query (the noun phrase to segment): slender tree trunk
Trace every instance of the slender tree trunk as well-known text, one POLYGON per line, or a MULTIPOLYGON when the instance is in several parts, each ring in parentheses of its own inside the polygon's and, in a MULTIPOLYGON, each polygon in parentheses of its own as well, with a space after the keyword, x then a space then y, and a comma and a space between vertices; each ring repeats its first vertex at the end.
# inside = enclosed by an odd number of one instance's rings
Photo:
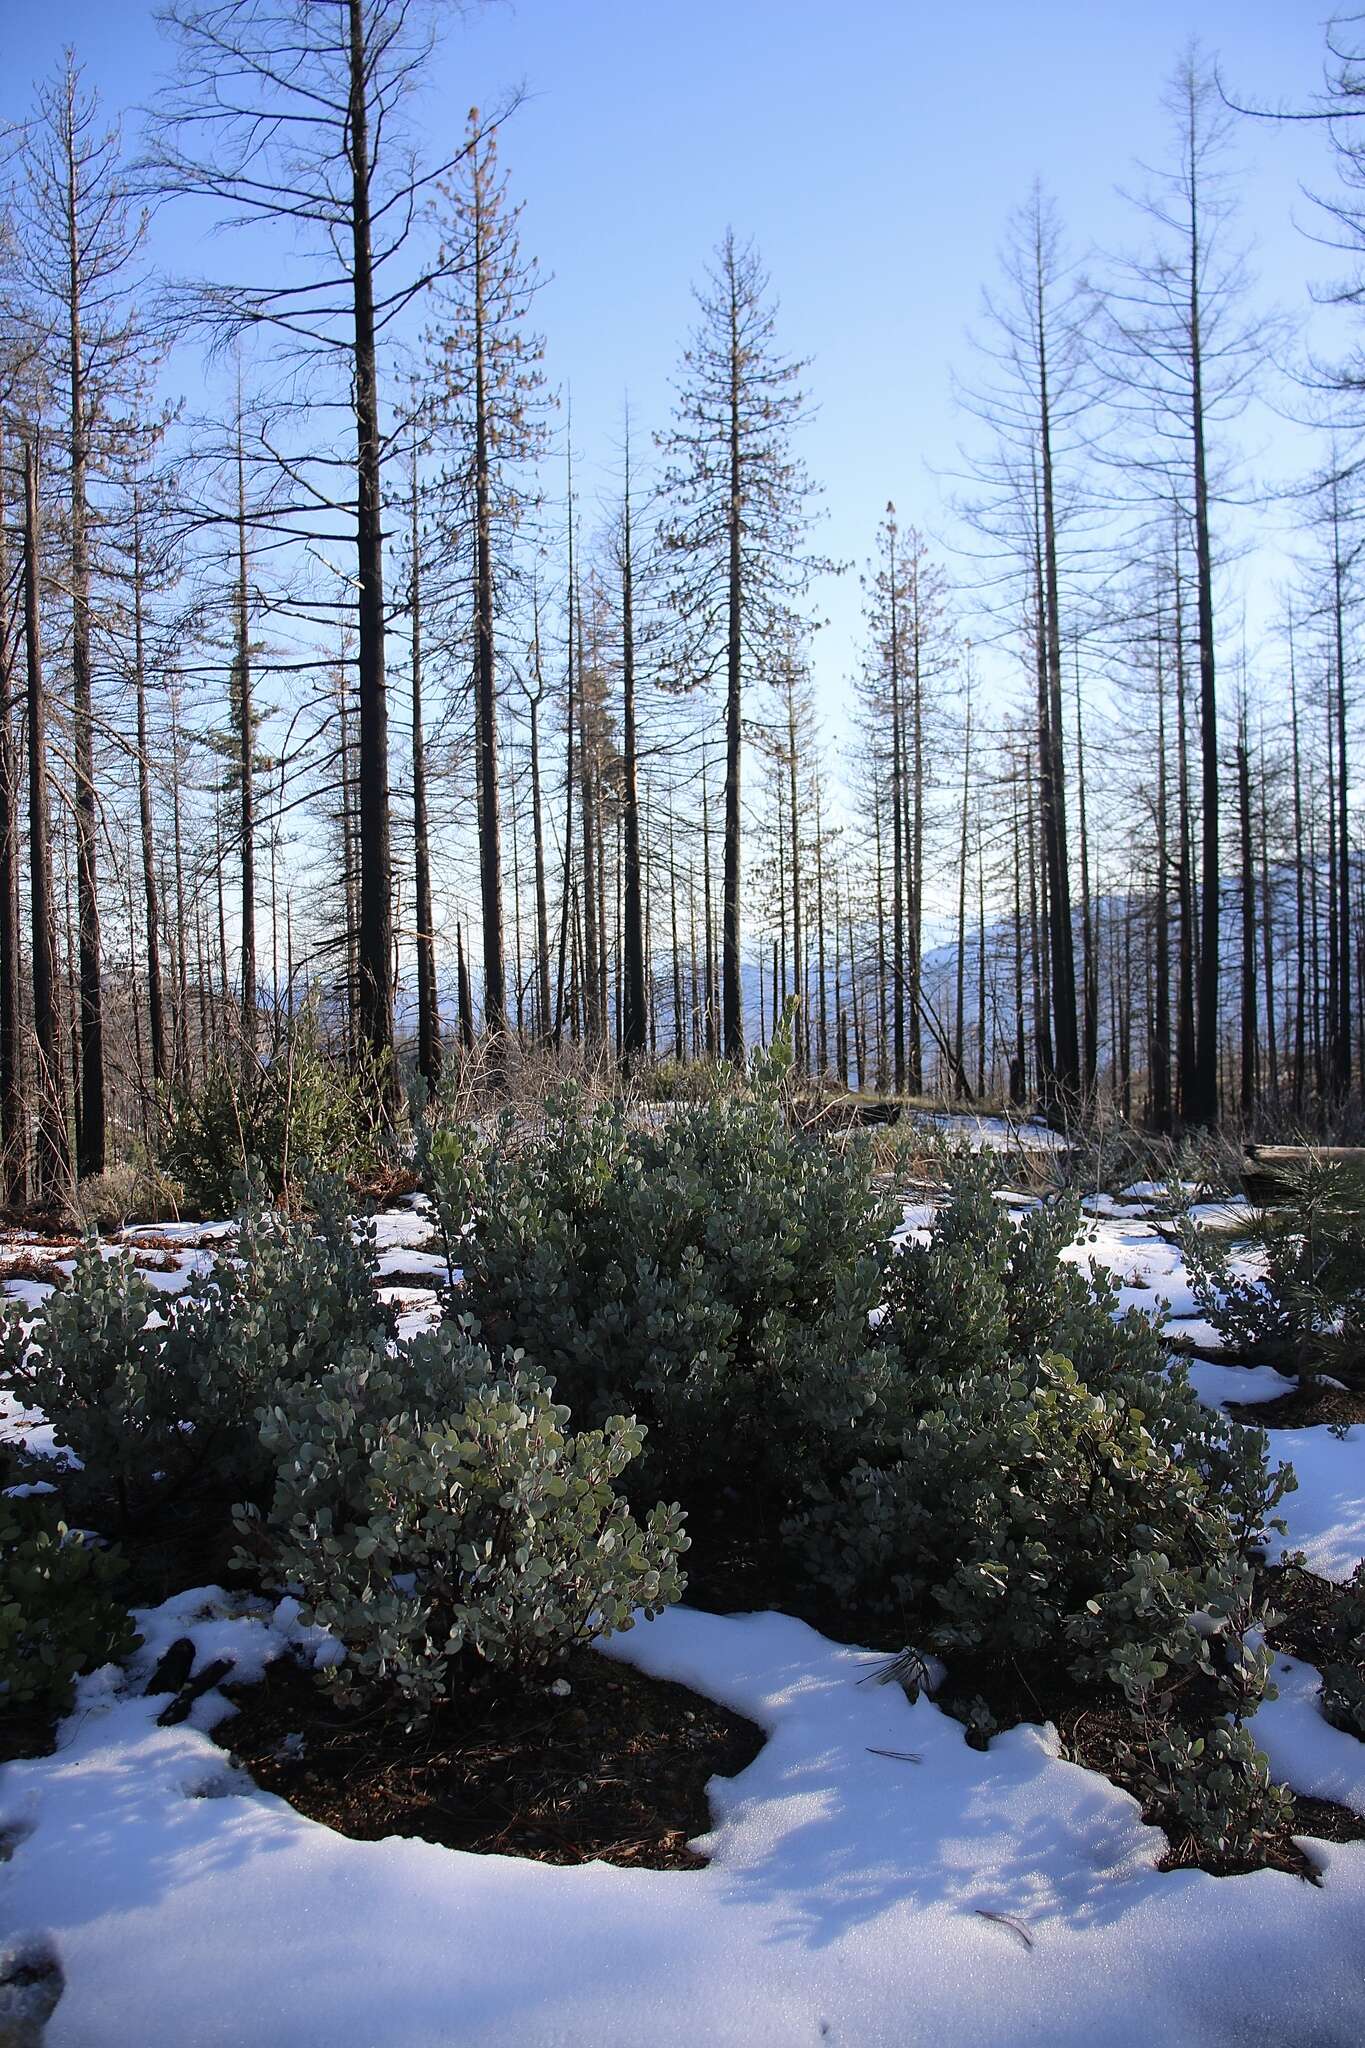
POLYGON ((197 982, 197 1004, 201 1070, 207 1072, 214 1040, 210 1002, 210 992, 204 933, 202 906, 196 900, 195 909, 195 929, 197 982))
POLYGON ((363 1025, 360 1009, 360 980, 362 969, 363 882, 360 874, 362 832, 357 830, 355 792, 354 746, 351 733, 352 716, 344 657, 338 669, 343 863, 343 895, 345 942, 345 994, 347 1045, 352 1058, 357 1050, 357 1024, 363 1025))
POLYGON ((696 893, 694 872, 689 862, 688 881, 688 904, 692 1056, 698 1060, 705 1050, 699 994, 699 961, 696 930, 696 893))
POLYGON ((176 1018, 177 1076, 181 1086, 189 1086, 192 1070, 190 1045, 188 961, 187 957, 188 909, 185 880, 181 780, 181 765, 178 685, 172 685, 170 703, 173 843, 176 911, 175 926, 177 993, 176 1018))
POLYGON ((579 733, 579 765, 582 845, 583 967, 584 1015, 585 1041, 594 1048, 604 1043, 604 1019, 598 1005, 599 976, 598 965, 599 945, 605 937, 600 933, 597 879, 597 824, 594 796, 594 766, 588 722, 582 596, 580 590, 577 607, 577 656, 580 708, 579 733))
POLYGON ((124 863, 125 905, 129 938, 129 965, 128 998, 132 1026, 135 1069, 137 1079, 141 1130, 144 1147, 151 1153, 151 1130, 147 1078, 142 1029, 142 997, 138 973, 134 935, 137 925, 134 875, 130 830, 125 824, 124 839, 125 859, 124 863))
POLYGON ((1251 1119, 1258 1102, 1258 1052, 1256 910, 1249 764, 1244 706, 1239 721, 1236 755, 1240 857, 1241 928, 1241 1031, 1239 1105, 1244 1119, 1251 1119))
POLYGON ((475 1041, 475 1033, 471 986, 462 925, 457 925, 457 995, 461 1046, 466 1054, 472 1051, 475 1041))
POLYGON ((1082 1081, 1087 1096, 1093 1096, 1096 1084, 1098 1060, 1098 974, 1090 868, 1082 699, 1078 647, 1075 669, 1076 738, 1077 748, 1077 789, 1082 910, 1082 984, 1083 1006, 1082 1051, 1082 1081))
POLYGON ((18 629, 16 611, 11 611, 7 537, 7 500, 4 429, 0 421, 0 1156, 0 1198, 16 1209, 24 1203, 27 1186, 27 1139, 23 1082, 20 974, 19 889, 20 778, 13 718, 18 629))
POLYGON ((480 817, 480 853, 485 1031, 496 1041, 508 1030, 501 862, 500 790, 495 672, 494 605, 485 316, 485 270, 487 258, 482 171, 476 166, 474 174, 474 287, 473 294, 475 543, 476 547, 475 674, 476 727, 483 801, 480 817))
POLYGON ((381 471, 370 199, 371 160, 366 91, 371 52, 364 0, 347 0, 349 32, 351 219, 351 265, 355 372, 353 392, 357 437, 357 533, 359 752, 359 836, 364 855, 359 874, 358 1009, 360 1026, 383 1076, 388 1102, 396 1102, 396 1072, 393 1065, 392 938, 392 888, 389 798, 381 471))
POLYGON ((642 864, 642 877, 644 901, 644 956, 649 1059, 656 1062, 658 1055, 658 982, 654 964, 656 927, 654 922, 657 879, 654 863, 654 846, 651 807, 647 787, 644 802, 643 831, 645 854, 642 864))
POLYGON ((923 1093, 923 1061, 921 1017, 921 994, 923 923, 923 869, 925 769, 922 632, 918 573, 916 569, 914 637, 911 697, 910 774, 905 778, 906 748, 902 740, 903 778, 909 782, 905 797, 912 807, 909 828, 906 832, 909 908, 907 940, 907 1084, 912 1094, 923 1093))
POLYGON ((1292 613, 1289 628, 1292 794, 1295 859, 1295 1010, 1292 1100, 1296 1117, 1303 1112, 1306 1088, 1306 921, 1304 827, 1300 751, 1298 699, 1292 613))
POLYGON ((25 445, 24 566, 29 795, 29 855, 31 919, 31 972, 37 1064, 37 1168, 39 1189, 49 1200, 64 1190, 70 1171, 61 1050, 53 884, 48 801, 47 712, 43 670, 40 581, 40 519, 37 446, 32 441, 25 445))
POLYGON ((135 493, 133 511, 134 674, 137 745, 137 763, 149 1013, 153 1079, 158 1090, 166 1083, 168 1067, 160 939, 161 914, 156 876, 144 651, 142 525, 140 500, 135 493))
POLYGON ((633 569, 629 448, 628 441, 623 517, 622 590, 623 778, 624 882, 624 998, 621 1037, 623 1055, 628 1062, 645 1053, 647 1046, 645 963, 636 727, 633 569))
POLYGON ((64 821, 63 834, 63 870, 65 925, 64 931, 66 974, 66 1022, 73 1086, 72 1103, 76 1158, 80 1158, 82 1139, 81 1043, 80 1034, 78 964, 79 948, 76 922, 73 916, 71 889, 72 862, 69 831, 64 821))
POLYGON ((517 1033, 520 1038, 524 1031, 524 1008, 525 986, 522 923, 522 893, 519 842, 519 829, 517 780, 514 767, 509 767, 507 794, 512 850, 512 884, 515 1004, 517 1033))
POLYGON ((818 1045, 819 1071, 822 1084, 829 1070, 828 1020, 828 999, 826 961, 826 937, 823 842, 819 780, 817 776, 815 795, 816 912, 818 967, 818 1045))
POLYGON ((607 902, 605 848, 605 808, 601 772, 600 740, 594 749, 592 768, 594 794, 598 920, 597 985, 597 1010, 601 1044, 606 1045, 608 1032, 609 933, 607 927, 607 902))
POLYGON ((255 738, 251 662, 244 451, 239 401, 237 432, 237 522, 238 568, 236 600, 236 667, 239 762, 241 897, 241 1015, 243 1060, 249 1064, 254 1062, 257 1043, 257 993, 254 794, 255 738))
POLYGON ((1022 878, 1023 854, 1021 846, 1017 767, 1011 787, 1013 846, 1013 898, 1015 1033, 1010 1075, 1010 1101, 1013 1106, 1022 1106, 1027 1099, 1027 1060, 1025 1026, 1025 962, 1022 902, 1022 878))
POLYGON ((423 704, 422 560, 417 463, 414 452, 410 499, 410 580, 409 591, 411 703, 417 988, 418 992, 418 1070, 430 1096, 436 1092, 441 1076, 441 1040, 436 965, 423 704))
MULTIPOLYGON (((789 677, 787 688, 787 794, 790 807, 790 863, 792 944, 791 951, 791 984, 799 996, 803 983, 802 927, 803 910, 799 794, 799 756, 794 679, 789 677)), ((795 1071, 805 1074, 809 1067, 807 1026, 801 1004, 798 999, 794 1028, 795 1071)))
POLYGON ((1177 696, 1177 754, 1179 846, 1178 883, 1180 932, 1177 986, 1177 1078, 1181 1120, 1191 1120, 1191 1104, 1197 1099, 1195 999, 1197 941, 1193 852, 1193 831, 1190 789, 1183 585, 1177 536, 1175 558, 1174 619, 1177 696))
POLYGON ((1050 867, 1048 877, 1055 1077, 1063 1099, 1074 1099, 1081 1084, 1081 1060, 1077 1022, 1063 744, 1061 634, 1048 349, 1048 327, 1041 242, 1037 248, 1036 302, 1039 391, 1039 439, 1042 528, 1041 614, 1048 706, 1040 731, 1040 746, 1045 743, 1049 753, 1045 822, 1049 835, 1050 867))
POLYGON ((1322 973, 1321 942, 1320 893, 1321 888, 1318 849, 1318 813, 1315 795, 1310 795, 1308 823, 1310 950, 1309 990, 1310 1050, 1315 1093, 1320 1103, 1325 1090, 1321 1009, 1322 973))
POLYGON ((550 988, 550 960, 547 887, 539 744, 539 710, 544 697, 544 684, 541 671, 539 616, 537 606, 533 647, 536 693, 528 698, 530 709, 530 748, 536 905, 536 944, 537 1028, 542 1041, 549 1041, 554 1035, 550 988))
POLYGON ((967 849, 971 760, 971 699, 968 695, 963 755, 963 776, 959 849, 959 873, 955 994, 955 1016, 953 1051, 955 1092, 963 1098, 969 1095, 964 1059, 965 937, 966 914, 967 849))
POLYGON ((1212 565, 1206 456, 1201 324, 1199 214, 1192 172, 1191 176, 1189 324, 1199 667, 1202 792, 1202 890, 1193 1093, 1186 1112, 1195 1123, 1212 1124, 1218 1115, 1217 1059, 1220 914, 1219 777, 1212 565))
POLYGON ((215 797, 215 872, 217 915, 218 957, 218 1005, 220 1025, 226 1027, 228 1010, 229 976, 224 877, 226 864, 221 797, 221 793, 215 797))
POLYGON ((1334 481, 1333 499, 1334 623, 1335 656, 1334 673, 1334 705, 1336 724, 1337 879, 1336 883, 1338 980, 1337 1007, 1332 1026, 1332 1078, 1334 1094, 1343 1102, 1350 1093, 1352 1077, 1352 1004, 1350 907, 1351 903, 1348 795, 1347 704, 1344 575, 1337 502, 1337 487, 1334 481))
POLYGON ((79 182, 72 103, 76 76, 69 68, 66 177, 68 286, 69 402, 71 655, 79 923, 81 1113, 78 1125, 77 1172, 83 1177, 102 1173, 105 1164, 106 1124, 102 970, 97 861, 98 811, 94 774, 90 603, 87 398, 83 324, 86 277, 78 220, 79 182))
POLYGON ((676 857, 675 848, 673 799, 670 790, 668 833, 668 850, 674 1041, 674 1057, 680 1067, 685 1062, 685 1053, 682 964, 679 942, 676 857))
POLYGON ((873 810, 876 901, 877 955, 877 1034, 875 1080, 877 1092, 882 1095, 886 1093, 889 1079, 888 1062, 888 1033, 887 943, 884 870, 882 836, 882 797, 880 785, 874 783, 873 810))
POLYGON ((892 1049, 895 1093, 900 1097, 906 1090, 905 840, 903 828, 904 778, 897 570, 893 529, 888 538, 888 569, 892 763, 891 776, 892 836, 892 1049))
POLYGON ((853 1062, 857 1072, 857 1088, 860 1093, 865 1090, 866 1067, 865 1039, 859 985, 852 910, 852 895, 846 875, 844 890, 849 962, 849 980, 853 1062))
MULTIPOLYGON (((716 963, 715 958, 709 805, 706 753, 703 745, 702 762, 703 894, 705 995, 703 1017, 705 1049, 708 1057, 716 1057, 720 1050, 723 1034, 714 998, 716 963)), ((760 1002, 760 1020, 763 1006, 760 1002)))
POLYGON ((1273 906, 1268 845, 1267 788, 1264 735, 1262 731, 1259 752, 1260 816, 1260 865, 1261 921, 1264 979, 1265 1031, 1265 1084, 1272 1105, 1277 1111, 1280 1103, 1280 1078, 1275 986, 1275 947, 1273 921, 1273 906))
POLYGON ((723 1007, 723 1050, 727 1059, 740 1064, 745 1050, 741 964, 741 693, 743 605, 742 563, 743 485, 741 461, 741 355, 735 275, 732 264, 729 272, 731 297, 727 615, 726 757, 722 953, 723 1007))
POLYGON ((978 1101, 984 1097, 986 1084, 986 932, 984 865, 980 817, 977 826, 977 986, 977 1072, 976 1090, 978 1101))
POLYGON ((1164 650, 1158 630, 1157 655, 1157 767, 1156 822, 1155 982, 1151 1039, 1151 1112, 1154 1129, 1161 1134, 1169 1134, 1172 1126, 1170 1055, 1170 966, 1168 813, 1166 747, 1166 675, 1164 650))
POLYGON ((563 815, 564 827, 563 869, 558 952, 554 1041, 557 1048, 562 1040, 566 962, 568 948, 573 887, 573 830, 575 771, 575 609, 577 591, 574 558, 574 511, 572 453, 570 448, 568 472, 568 618, 566 694, 566 753, 563 815))
POLYGON ((1031 750, 1026 758, 1025 771, 1028 866, 1030 956, 1036 1079, 1040 1094, 1044 1094, 1050 1083, 1052 1060, 1048 1006, 1047 979, 1043 962, 1044 922, 1039 897, 1038 835, 1034 794, 1034 762, 1031 750))
POLYGON ((1324 716, 1325 720, 1326 811, 1327 832, 1326 871, 1327 970, 1321 1042, 1319 1092, 1326 1104, 1332 1102, 1338 1093, 1335 1065, 1339 1007, 1340 954, 1339 949, 1340 925, 1338 900, 1339 870, 1337 855, 1336 739, 1331 669, 1325 678, 1324 716))

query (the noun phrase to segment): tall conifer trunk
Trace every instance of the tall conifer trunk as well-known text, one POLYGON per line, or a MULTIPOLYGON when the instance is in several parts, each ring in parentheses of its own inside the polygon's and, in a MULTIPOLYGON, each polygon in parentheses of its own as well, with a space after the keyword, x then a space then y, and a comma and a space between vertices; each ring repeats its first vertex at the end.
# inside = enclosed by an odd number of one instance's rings
POLYGON ((439 1085, 441 1070, 440 1025, 435 956, 434 918, 430 853, 425 742, 423 718, 422 567, 417 464, 414 455, 410 497, 410 584, 409 588, 412 763, 415 883, 416 955, 418 990, 418 1069, 431 1095, 439 1085))
POLYGON ((382 1069, 387 1101, 396 1104, 396 1072, 393 1066, 392 910, 381 473, 370 196, 371 162, 367 96, 368 59, 364 0, 347 0, 349 34, 351 241, 354 379, 353 388, 357 443, 358 689, 358 835, 362 855, 358 877, 357 992, 359 1022, 370 1051, 382 1069))
POLYGON ((41 626, 40 516, 37 446, 32 441, 25 445, 24 569, 29 791, 29 858, 31 914, 31 970, 37 1067, 37 1164, 39 1188, 49 1199, 63 1192, 70 1172, 61 1051, 55 921, 49 817, 47 754, 47 716, 41 626))
POLYGON ((169 1077, 161 953, 161 915, 156 873, 144 648, 144 598, 141 499, 135 494, 133 510, 134 676, 137 744, 137 768, 149 1017, 153 1081, 159 1090, 169 1077))
POLYGON ((5 439, 0 421, 0 1198, 15 1208, 23 1204, 27 1187, 27 1139, 23 1082, 20 977, 19 890, 20 777, 13 717, 18 633, 17 606, 11 611, 7 551, 5 439))

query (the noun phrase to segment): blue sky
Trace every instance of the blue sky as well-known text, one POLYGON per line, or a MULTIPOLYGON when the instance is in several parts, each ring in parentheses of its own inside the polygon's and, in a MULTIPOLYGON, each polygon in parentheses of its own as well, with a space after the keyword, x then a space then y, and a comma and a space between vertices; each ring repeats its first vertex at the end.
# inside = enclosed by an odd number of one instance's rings
MULTIPOLYGON (((438 144, 461 126, 467 108, 522 82, 529 96, 504 135, 502 157, 525 207, 522 239, 549 277, 538 306, 551 380, 571 387, 585 488, 606 488, 626 389, 642 435, 666 419, 670 384, 692 315, 690 288, 727 223, 758 241, 782 303, 781 334, 792 353, 813 357, 807 383, 819 408, 802 451, 825 488, 821 545, 831 556, 863 562, 887 497, 930 533, 952 537, 941 484, 964 429, 949 392, 1007 214, 1038 175, 1056 195, 1077 249, 1132 241, 1135 223, 1114 187, 1162 150, 1161 84, 1189 34, 1197 33, 1240 90, 1301 103, 1321 83, 1322 35, 1317 10, 1273 0, 1150 0, 1142 8, 1109 0, 937 5, 891 0, 727 0, 523 0, 523 5, 445 10, 448 26, 421 117, 438 144)), ((148 97, 166 57, 144 0, 9 0, 0 117, 23 114, 32 80, 54 66, 70 40, 111 110, 148 97)), ((1302 311, 1308 282, 1332 266, 1292 225, 1313 220, 1298 183, 1331 184, 1330 158, 1320 129, 1249 126, 1241 139, 1245 225, 1266 295, 1302 311)), ((833 721, 855 653, 860 595, 852 575, 819 593, 832 622, 816 658, 833 721)), ((170 267, 194 265, 174 211, 156 222, 156 252, 170 267)), ((1254 429, 1273 465, 1291 452, 1284 430, 1263 419, 1254 429)))

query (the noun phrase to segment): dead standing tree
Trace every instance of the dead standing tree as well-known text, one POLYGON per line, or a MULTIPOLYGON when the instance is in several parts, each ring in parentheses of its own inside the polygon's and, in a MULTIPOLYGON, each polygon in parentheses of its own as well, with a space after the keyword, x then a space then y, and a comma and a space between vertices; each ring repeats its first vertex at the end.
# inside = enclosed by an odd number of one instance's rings
POLYGON ((79 1116, 77 1122, 77 1171, 88 1176, 104 1170, 106 1143, 105 1025, 97 852, 101 818, 96 779, 92 585, 98 578, 105 514, 99 490, 132 468, 163 424, 148 411, 146 385, 155 351, 137 309, 143 279, 137 274, 146 221, 133 206, 118 127, 105 128, 96 96, 83 90, 79 67, 69 53, 58 75, 39 92, 15 223, 27 314, 41 340, 55 403, 49 452, 59 435, 66 465, 61 487, 67 504, 65 578, 70 603, 70 655, 79 946, 79 1116))
POLYGON ((455 176, 441 182, 442 279, 435 285, 436 323, 427 340, 428 427, 443 465, 436 516, 449 553, 462 558, 457 577, 473 594, 473 664, 485 1029, 497 1040, 508 1031, 496 657, 501 586, 506 584, 508 548, 535 493, 525 473, 544 446, 542 349, 525 324, 537 283, 535 262, 522 259, 517 231, 521 208, 509 204, 506 179, 498 167, 495 133, 475 109, 470 113, 466 147, 455 176))
POLYGON ((752 244, 740 245, 728 231, 697 300, 701 318, 683 362, 672 429, 661 442, 671 464, 665 485, 673 510, 666 537, 679 565, 673 598, 680 631, 677 665, 680 678, 696 686, 723 677, 726 703, 726 754, 722 936, 722 1051, 728 1059, 743 1059, 744 1037, 741 973, 741 796, 743 688, 764 655, 781 643, 794 603, 821 565, 805 552, 812 484, 789 446, 792 432, 809 414, 799 380, 806 364, 781 357, 775 347, 776 315, 768 277, 752 244))
POLYGON ((1200 869, 1192 1067, 1179 1075, 1182 1112, 1192 1123, 1213 1123, 1219 1107, 1220 797, 1213 518, 1229 487, 1217 457, 1217 428, 1240 413, 1274 342, 1272 325, 1246 309, 1249 284, 1243 260, 1228 243, 1236 199, 1225 157, 1229 125, 1213 79, 1192 43, 1176 67, 1165 97, 1172 144, 1168 163, 1152 176, 1138 204, 1151 225, 1151 246, 1118 266, 1103 296, 1103 356, 1111 399, 1123 431, 1119 460, 1126 494, 1145 493, 1148 503, 1173 500, 1192 545, 1200 759, 1200 869))
POLYGON ((181 292, 182 309, 224 343, 249 330, 270 337, 278 354, 291 360, 316 438, 276 452, 295 491, 274 513, 303 543, 354 546, 360 863, 357 965, 359 1023, 370 1053, 391 1075, 393 926, 384 599, 383 466, 395 443, 381 428, 380 362, 404 312, 463 252, 447 257, 423 238, 427 198, 482 138, 476 133, 440 163, 425 165, 407 139, 402 115, 430 57, 434 33, 425 0, 172 0, 159 16, 180 47, 178 75, 160 96, 144 171, 157 191, 207 201, 235 223, 270 233, 289 249, 262 250, 253 273, 241 280, 198 285, 181 292), (352 416, 354 451, 344 456, 322 422, 339 406, 352 416))

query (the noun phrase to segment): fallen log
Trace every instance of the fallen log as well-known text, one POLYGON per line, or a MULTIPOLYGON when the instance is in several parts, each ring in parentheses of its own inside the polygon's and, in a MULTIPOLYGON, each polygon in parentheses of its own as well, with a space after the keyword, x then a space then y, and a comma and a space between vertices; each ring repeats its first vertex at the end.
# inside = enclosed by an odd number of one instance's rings
POLYGON ((1248 1200, 1257 1207, 1268 1207, 1284 1201, 1291 1195, 1296 1177, 1312 1164, 1338 1164, 1353 1167, 1365 1175, 1365 1147, 1322 1147, 1287 1145, 1247 1145, 1241 1182, 1248 1200))

